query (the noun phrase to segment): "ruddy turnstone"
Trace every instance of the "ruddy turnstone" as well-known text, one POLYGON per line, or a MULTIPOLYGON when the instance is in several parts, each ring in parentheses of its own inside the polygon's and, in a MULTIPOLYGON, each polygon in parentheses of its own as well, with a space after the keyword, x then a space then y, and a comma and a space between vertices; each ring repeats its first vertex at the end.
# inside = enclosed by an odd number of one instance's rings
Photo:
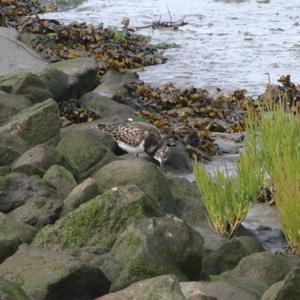
POLYGON ((100 124, 99 123, 98 128, 103 128, 105 133, 113 138, 117 143, 119 147, 126 151, 130 153, 134 153, 138 158, 138 154, 144 152, 151 156, 160 163, 160 166, 163 167, 163 163, 167 158, 168 148, 160 134, 159 130, 154 126, 148 123, 142 122, 127 122, 123 123, 114 124, 110 125, 100 124))

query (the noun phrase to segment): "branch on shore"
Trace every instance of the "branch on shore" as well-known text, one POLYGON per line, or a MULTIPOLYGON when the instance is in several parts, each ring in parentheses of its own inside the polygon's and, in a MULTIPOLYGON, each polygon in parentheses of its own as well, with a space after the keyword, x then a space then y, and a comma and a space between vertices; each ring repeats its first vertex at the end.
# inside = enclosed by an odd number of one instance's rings
POLYGON ((177 21, 175 21, 169 20, 171 21, 160 21, 162 20, 152 22, 152 24, 147 25, 139 27, 135 27, 136 30, 147 28, 157 29, 164 28, 169 28, 174 30, 178 30, 178 28, 184 26, 188 24, 189 23, 185 21, 185 18, 183 18, 177 21))

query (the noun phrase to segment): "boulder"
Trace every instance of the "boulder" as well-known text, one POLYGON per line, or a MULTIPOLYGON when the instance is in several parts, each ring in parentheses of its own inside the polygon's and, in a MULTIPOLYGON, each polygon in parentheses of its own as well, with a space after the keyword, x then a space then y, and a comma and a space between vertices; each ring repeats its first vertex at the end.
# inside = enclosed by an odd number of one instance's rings
POLYGON ((72 300, 91 300, 98 296, 105 294, 109 289, 110 283, 99 269, 87 264, 81 262, 61 252, 51 251, 30 246, 22 246, 15 254, 4 261, 0 266, 0 276, 5 279, 9 280, 20 286, 31 299, 38 300, 53 300, 57 299, 72 300))
POLYGON ((183 280, 198 280, 201 276, 201 272, 203 241, 202 236, 190 227, 183 221, 171 215, 170 216, 157 218, 148 218, 139 220, 128 226, 126 230, 120 235, 110 252, 105 257, 101 269, 112 283, 111 291, 116 291, 126 287, 135 282, 144 279, 164 274, 172 274, 176 275, 183 280))
POLYGON ((106 96, 112 98, 117 98, 121 96, 127 95, 128 92, 124 85, 128 84, 131 81, 133 81, 137 79, 137 77, 135 73, 131 71, 128 71, 124 73, 121 73, 113 69, 107 71, 103 77, 101 79, 101 84, 96 88, 92 91, 100 95, 106 96))
POLYGON ((241 259, 238 265, 233 269, 221 274, 218 278, 226 281, 238 287, 242 288, 247 291, 255 293, 258 298, 261 297, 265 290, 271 285, 283 279, 287 275, 291 268, 288 258, 275 254, 268 252, 261 252, 252 254, 241 259))
POLYGON ((211 275, 217 275, 234 268, 239 262, 242 258, 251 254, 264 251, 263 247, 258 241, 253 238, 245 236, 241 236, 230 240, 226 240, 220 248, 214 251, 204 258, 203 263, 203 267, 206 272, 211 275))
POLYGON ((59 151, 52 147, 48 146, 44 144, 41 144, 34 147, 27 151, 16 160, 12 165, 12 170, 16 172, 20 172, 24 173, 28 175, 36 175, 43 176, 46 171, 54 164, 60 164, 72 170, 72 169, 59 152, 59 151))
POLYGON ((26 73, 25 75, 18 79, 18 81, 14 84, 12 89, 12 93, 26 96, 28 98, 34 103, 37 103, 42 102, 50 98, 53 98, 53 94, 50 92, 42 78, 40 78, 40 75, 32 73, 26 73))
POLYGON ((81 57, 73 59, 60 61, 49 65, 43 73, 43 77, 57 101, 66 100, 73 98, 78 98, 85 93, 89 92, 95 87, 96 83, 97 74, 98 68, 98 64, 93 58, 87 57, 81 57))
POLYGON ((261 299, 262 300, 295 300, 300 299, 300 267, 296 267, 290 271, 283 280, 273 284, 270 288, 266 290, 261 299))
POLYGON ((13 88, 13 87, 18 80, 23 77, 26 73, 25 71, 21 71, 15 73, 3 75, 0 74, 0 91, 3 91, 7 93, 11 93, 13 88))
POLYGON ((167 180, 160 169, 152 163, 139 159, 133 159, 129 160, 120 160, 114 161, 106 165, 94 174, 94 178, 100 190, 105 190, 117 186, 129 184, 134 184, 147 194, 154 199, 158 200, 162 208, 168 213, 176 212, 176 205, 169 187, 167 180))
POLYGON ((259 300, 260 298, 254 293, 247 291, 228 282, 222 281, 214 281, 210 282, 206 281, 200 281, 198 282, 181 282, 181 288, 183 293, 187 299, 192 300, 204 299, 211 300, 215 299, 222 300, 259 300))
POLYGON ((8 257, 18 250, 18 246, 22 243, 30 243, 35 235, 37 231, 35 228, 2 213, 0 213, 0 264, 8 257))
POLYGON ((102 167, 109 162, 115 159, 114 154, 107 148, 94 136, 86 132, 78 131, 80 132, 72 132, 64 136, 58 145, 57 149, 65 158, 73 163, 78 170, 78 178, 82 179, 87 177, 102 167))
POLYGON ((74 188, 68 196, 63 202, 63 209, 61 213, 61 217, 65 215, 69 212, 77 208, 83 203, 97 196, 100 192, 96 183, 94 179, 90 178, 88 178, 80 184, 74 188))
POLYGON ((46 184, 37 176, 29 176, 25 174, 21 173, 12 173, 2 177, 0 177, 0 211, 7 213, 8 212, 30 201, 50 201, 50 198, 58 199, 57 194, 55 190, 51 187, 46 184))
POLYGON ((20 113, 14 116, 12 120, 4 126, 0 128, 0 165, 9 164, 30 147, 43 143, 59 135, 60 127, 60 120, 58 107, 55 101, 51 99, 49 99, 41 103, 36 104, 30 107, 25 109, 20 113))
POLYGON ((64 198, 67 197, 77 184, 77 183, 72 173, 62 166, 58 165, 52 165, 47 171, 43 177, 43 180, 52 186, 55 187, 58 192, 60 196, 64 198))
POLYGON ((111 293, 94 300, 133 300, 131 299, 150 300, 158 299, 161 300, 183 300, 187 299, 183 296, 178 279, 173 275, 163 275, 143 280, 132 284, 125 289, 114 293, 111 293))
POLYGON ((57 221, 54 225, 47 226, 40 231, 36 237, 33 243, 38 246, 50 249, 64 249, 81 248, 89 246, 97 246, 108 249, 112 247, 119 234, 123 232, 127 225, 140 218, 156 216, 162 216, 163 214, 157 202, 144 193, 135 186, 131 185, 110 190, 83 204, 78 208, 57 221))
POLYGON ((20 206, 9 213, 9 215, 28 224, 32 225, 38 228, 44 227, 45 225, 52 224, 59 218, 60 214, 63 204, 62 200, 58 196, 54 196, 47 198, 44 197, 31 200, 20 206))
POLYGON ((6 122, 9 118, 10 117, 19 112, 23 109, 32 105, 31 101, 27 98, 23 96, 19 95, 7 94, 0 94, 0 125, 6 122))
POLYGON ((19 286, 12 282, 8 280, 2 279, 0 279, 0 299, 3 300, 30 300, 28 296, 25 293, 19 286))
MULTIPOLYGON (((106 96, 100 95, 94 92, 90 92, 82 96, 79 100, 79 102, 90 108, 94 110, 99 114, 101 118, 105 118, 110 120, 110 122, 124 122, 128 121, 128 118, 136 118, 135 111, 130 107, 124 104, 119 103, 115 101, 111 98, 106 96)), ((101 122, 101 120, 97 122, 101 122)))

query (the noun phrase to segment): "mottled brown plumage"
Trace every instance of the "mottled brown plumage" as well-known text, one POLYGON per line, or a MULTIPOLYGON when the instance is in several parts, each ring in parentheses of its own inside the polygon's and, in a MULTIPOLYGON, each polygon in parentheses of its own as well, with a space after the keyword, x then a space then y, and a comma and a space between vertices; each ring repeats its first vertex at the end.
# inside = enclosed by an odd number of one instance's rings
POLYGON ((121 123, 109 125, 99 125, 98 128, 103 128, 105 133, 113 138, 117 142, 119 147, 129 152, 138 154, 139 153, 144 152, 158 160, 161 164, 165 160, 168 149, 163 140, 158 129, 154 126, 148 123, 142 122, 127 122, 125 123, 121 123))

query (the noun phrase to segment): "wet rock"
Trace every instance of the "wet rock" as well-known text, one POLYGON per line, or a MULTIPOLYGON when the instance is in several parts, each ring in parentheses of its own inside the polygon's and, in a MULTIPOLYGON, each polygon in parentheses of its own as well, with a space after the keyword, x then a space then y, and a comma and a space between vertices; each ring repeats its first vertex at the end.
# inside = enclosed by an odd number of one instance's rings
POLYGON ((172 178, 168 180, 171 191, 174 198, 176 202, 176 213, 180 218, 188 223, 192 226, 202 226, 203 224, 207 225, 208 223, 207 218, 207 214, 205 206, 202 200, 202 197, 198 187, 197 187, 196 183, 190 183, 187 179, 183 178, 172 178))
POLYGON ((16 284, 8 280, 2 279, 0 279, 0 299, 5 300, 30 300, 29 298, 21 288, 16 284))
POLYGON ((56 165, 52 165, 48 170, 43 177, 43 180, 52 186, 55 187, 59 194, 63 197, 67 197, 77 184, 77 183, 72 173, 62 166, 56 165))
POLYGON ((27 98, 23 96, 8 94, 0 94, 0 125, 4 123, 12 116, 20 111, 25 108, 30 106, 32 104, 30 100, 27 98))
POLYGON ((197 296, 202 297, 204 293, 206 297, 210 297, 212 298, 202 298, 208 300, 209 299, 214 300, 212 299, 225 300, 259 300, 259 297, 253 293, 247 291, 228 282, 222 281, 215 281, 209 282, 201 281, 199 282, 181 282, 181 286, 183 293, 187 299, 193 299, 198 300, 197 296))
POLYGON ((267 290, 266 290, 261 299, 262 300, 293 300, 300 299, 300 268, 296 267, 289 272, 284 279, 284 280, 278 282, 274 284, 267 290))
POLYGON ((34 147, 27 151, 16 160, 12 165, 12 170, 16 172, 20 172, 24 173, 28 175, 36 175, 43 176, 50 166, 54 164, 60 164, 68 167, 68 163, 64 161, 62 156, 55 148, 42 144, 34 147))
POLYGON ((102 95, 110 98, 117 97, 117 98, 128 94, 127 90, 125 87, 125 85, 132 81, 136 80, 136 76, 135 73, 131 72, 121 73, 115 70, 111 69, 101 78, 101 84, 95 89, 92 91, 100 95, 102 95))
POLYGON ((78 170, 78 174, 74 174, 80 179, 86 178, 97 170, 104 166, 106 164, 114 160, 115 158, 114 154, 108 149, 94 136, 87 133, 87 132, 80 131, 78 132, 72 132, 64 136, 58 145, 57 149, 65 158, 73 163, 78 170))
POLYGON ((105 275, 111 280, 112 284, 111 291, 116 291, 126 287, 134 282, 144 279, 164 274, 172 274, 176 275, 183 280, 198 280, 201 276, 202 253, 203 241, 202 236, 191 228, 183 221, 173 216, 166 216, 168 217, 142 219, 128 226, 126 230, 120 235, 112 249, 105 257, 104 262, 101 267, 105 275))
POLYGON ((52 93, 49 90, 45 83, 40 77, 39 75, 31 73, 27 73, 17 81, 14 85, 12 89, 12 93, 17 94, 23 95, 30 99, 33 103, 37 103, 42 102, 48 99, 53 97, 52 93))
POLYGON ((175 146, 171 147, 170 148, 167 161, 164 164, 164 169, 172 173, 173 174, 184 174, 191 173, 193 172, 192 161, 189 156, 184 146, 181 142, 177 142, 175 146))
MULTIPOLYGON (((37 230, 33 227, 13 218, 2 213, 0 213, 0 264, 8 257, 18 250, 18 246, 22 243, 30 243, 34 237, 37 232, 37 230)), ((0 294, 1 296, 1 291, 0 294)))
POLYGON ((77 208, 83 203, 97 196, 100 192, 96 183, 94 179, 90 178, 88 178, 80 184, 73 189, 68 196, 63 202, 63 209, 61 213, 61 217, 65 215, 69 212, 77 208))
MULTIPOLYGON (((135 118, 135 111, 127 105, 119 103, 115 101, 111 98, 106 96, 100 95, 94 92, 89 92, 91 93, 86 94, 79 99, 79 102, 90 108, 94 110, 99 114, 101 118, 105 118, 110 120, 112 122, 123 122, 128 121, 128 118, 135 118)), ((97 122, 101 123, 101 119, 97 122)))
POLYGON ((143 280, 132 284, 125 289, 114 293, 108 294, 94 300, 128 300, 137 299, 150 300, 154 299, 173 300, 186 300, 181 291, 179 282, 177 278, 173 275, 162 275, 156 277, 143 280))
POLYGON ((62 200, 56 194, 51 197, 47 198, 39 198, 29 201, 10 212, 9 215, 28 224, 32 225, 38 228, 44 227, 46 225, 54 223, 59 217, 63 204, 62 200))
POLYGON ((260 252, 264 251, 264 250, 260 243, 253 238, 244 236, 225 241, 223 245, 218 249, 210 254, 206 257, 204 257, 203 263, 203 267, 206 272, 210 275, 217 275, 224 272, 234 268, 239 262, 242 258, 253 253, 260 252))
POLYGON ((81 262, 61 252, 51 251, 28 246, 22 246, 14 255, 5 260, 0 266, 0 276, 13 282, 19 285, 31 299, 40 300, 52 299, 77 300, 92 300, 97 296, 105 294, 109 289, 110 283, 100 270, 92 266, 81 262))
POLYGON ((260 252, 262 253, 257 253, 244 257, 234 269, 220 275, 220 278, 235 285, 236 286, 248 291, 255 291, 256 297, 261 297, 265 290, 271 285, 283 279, 287 275, 291 268, 288 259, 282 256, 275 254, 267 252, 260 252))
POLYGON ((54 63, 48 66, 44 73, 44 78, 46 78, 48 82, 48 85, 56 100, 60 101, 65 100, 72 98, 78 98, 85 93, 89 92, 95 87, 98 68, 98 64, 93 58, 85 57, 81 57, 73 59, 66 60, 54 63))
POLYGON ((11 93, 13 88, 13 87, 19 79, 23 77, 26 73, 25 71, 20 71, 15 73, 9 74, 0 75, 0 91, 6 92, 7 93, 11 93))
MULTIPOLYGON (((17 154, 24 150, 24 145, 18 153, 14 153, 10 155, 10 151, 14 151, 14 145, 17 143, 11 140, 19 141, 20 144, 24 144, 30 146, 34 146, 47 141, 59 135, 60 124, 58 107, 55 101, 51 99, 49 99, 41 103, 36 104, 24 110, 13 118, 9 123, 2 127, 0 127, 0 140, 2 144, 2 135, 4 139, 3 148, 4 155, 8 156, 9 160, 6 164, 10 163, 12 158, 16 158, 17 154)), ((1 145, 0 147, 0 154, 1 152, 1 145)))
POLYGON ((94 174, 94 178, 99 188, 105 190, 117 186, 131 184, 137 185, 140 189, 154 199, 158 200, 163 210, 169 213, 176 212, 176 204, 172 196, 168 183, 161 170, 152 163, 139 159, 132 159, 130 160, 120 160, 114 161, 106 165, 94 174))
POLYGON ((43 228, 35 238, 34 244, 43 247, 51 249, 66 249, 79 248, 96 245, 100 247, 110 249, 114 243, 119 234, 125 229, 127 225, 138 219, 145 217, 162 216, 163 213, 157 202, 144 193, 135 186, 131 185, 110 190, 83 204, 77 209, 69 213, 53 225, 43 228))
POLYGON ((21 173, 12 173, 8 175, 0 178, 0 211, 7 213, 8 212, 24 204, 29 201, 46 201, 53 197, 53 198, 57 199, 57 194, 55 190, 46 184, 37 176, 29 176, 25 174, 21 173))

